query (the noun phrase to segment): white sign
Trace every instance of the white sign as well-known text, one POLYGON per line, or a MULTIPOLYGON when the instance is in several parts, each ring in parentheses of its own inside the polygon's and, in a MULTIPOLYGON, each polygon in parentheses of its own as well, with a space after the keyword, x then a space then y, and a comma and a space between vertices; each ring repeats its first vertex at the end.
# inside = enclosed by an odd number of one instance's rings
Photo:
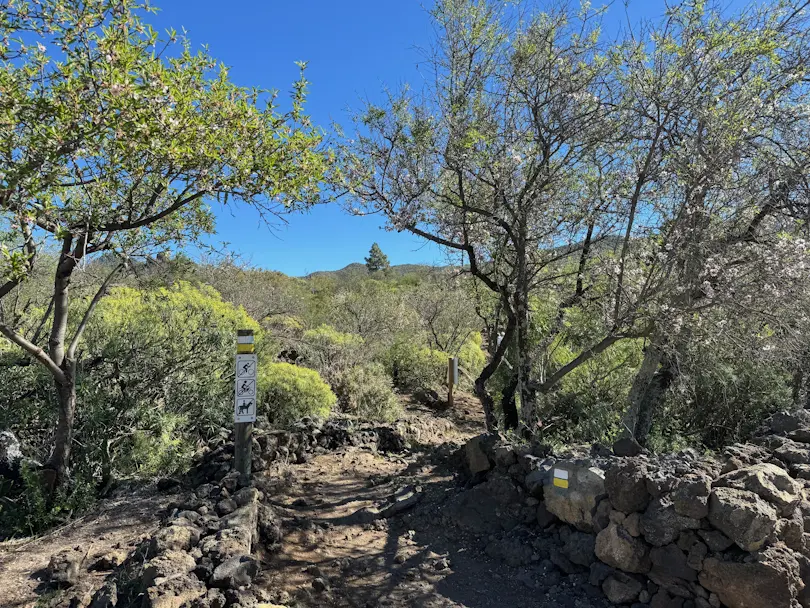
POLYGON ((238 423, 252 422, 256 421, 257 373, 257 356, 253 354, 236 354, 236 368, 234 414, 234 421, 238 423))

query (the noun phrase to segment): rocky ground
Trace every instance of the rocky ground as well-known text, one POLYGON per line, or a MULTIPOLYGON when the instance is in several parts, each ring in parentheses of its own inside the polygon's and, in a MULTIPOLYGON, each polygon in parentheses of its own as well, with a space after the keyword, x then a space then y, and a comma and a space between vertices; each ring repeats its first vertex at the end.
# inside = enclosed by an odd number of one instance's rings
MULTIPOLYGON (((274 595, 276 601, 299 606, 371 607, 376 606, 407 607, 593 607, 607 605, 599 588, 587 584, 587 573, 568 577, 549 560, 551 541, 541 538, 533 531, 538 501, 494 482, 468 489, 459 479, 458 450, 465 440, 482 429, 476 403, 463 399, 446 432, 432 435, 428 441, 401 454, 384 454, 353 447, 315 457, 305 464, 292 467, 274 467, 267 471, 261 486, 284 522, 285 535, 280 552, 263 553, 263 572, 256 584, 274 595), (388 517, 379 517, 380 506, 395 504, 398 492, 416 504, 388 517), (518 505, 517 513, 507 512, 518 505)), ((421 415, 433 419, 435 412, 421 410, 421 415)))
POLYGON ((124 561, 132 548, 159 528, 161 516, 169 503, 178 498, 177 494, 158 491, 153 484, 135 492, 128 492, 125 496, 106 500, 90 513, 40 537, 26 538, 0 543, 0 608, 23 608, 37 605, 44 606, 52 598, 57 598, 61 593, 59 589, 48 583, 48 567, 51 556, 58 552, 78 550, 83 556, 83 561, 88 567, 80 584, 70 590, 71 595, 90 595, 101 585, 110 570, 124 561))
POLYGON ((451 411, 408 401, 406 416, 394 425, 378 426, 337 419, 320 425, 306 420, 290 431, 256 428, 253 487, 243 488, 231 467, 233 448, 225 436, 209 445, 183 480, 168 480, 102 503, 96 511, 41 538, 0 544, 0 606, 51 608, 125 608, 432 607, 709 608, 809 608, 810 600, 805 584, 810 577, 810 511, 810 412, 775 416, 752 443, 731 446, 722 454, 706 457, 690 450, 662 456, 647 454, 631 441, 577 448, 554 454, 543 444, 513 445, 494 435, 484 435, 478 402, 462 394, 451 411))
MULTIPOLYGON (((345 434, 337 427, 324 434, 317 447, 309 428, 297 434, 268 434, 261 437, 254 463, 260 470, 254 478, 264 504, 270 506, 285 536, 281 543, 264 538, 252 547, 260 566, 251 597, 228 595, 222 605, 339 606, 516 606, 573 606, 584 608, 608 605, 598 588, 587 584, 587 572, 568 577, 549 561, 548 542, 531 531, 539 501, 489 483, 469 489, 460 475, 459 451, 469 438, 481 433, 483 425, 477 400, 461 394, 451 412, 408 401, 406 419, 389 434, 386 429, 364 429, 345 434), (401 433, 408 437, 409 448, 396 444, 401 433), (522 540, 509 541, 510 535, 522 535, 522 540), (526 550, 533 541, 538 549, 526 550)), ((121 596, 117 604, 108 598, 110 581, 133 576, 131 564, 139 561, 138 577, 150 567, 149 547, 169 523, 171 531, 199 511, 206 522, 191 522, 203 529, 216 523, 217 514, 231 509, 220 494, 229 482, 205 483, 228 472, 227 444, 212 449, 189 474, 190 496, 205 495, 198 503, 189 504, 188 489, 147 487, 101 503, 96 510, 76 521, 39 538, 0 543, 0 607, 87 607, 98 608, 163 605, 140 597, 121 596), (181 511, 187 506, 198 506, 195 512, 181 511)), ((190 606, 218 606, 214 594, 184 604, 190 606)), ((202 563, 199 548, 189 551, 202 563)))

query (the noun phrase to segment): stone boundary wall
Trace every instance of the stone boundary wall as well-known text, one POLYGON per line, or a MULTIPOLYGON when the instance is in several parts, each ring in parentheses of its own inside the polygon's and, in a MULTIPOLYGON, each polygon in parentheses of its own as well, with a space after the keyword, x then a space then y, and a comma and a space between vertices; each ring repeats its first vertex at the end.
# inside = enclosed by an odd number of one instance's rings
POLYGON ((581 565, 590 568, 589 582, 598 585, 613 604, 660 608, 810 608, 810 411, 772 416, 763 432, 749 443, 730 446, 719 456, 704 456, 692 450, 654 457, 628 441, 618 442, 613 451, 598 445, 585 454, 551 455, 549 449, 538 445, 511 445, 490 434, 471 439, 465 447, 465 465, 475 481, 507 475, 538 501, 535 526, 545 527, 566 524, 565 544, 575 546, 581 565))
MULTIPOLYGON (((232 469, 234 447, 225 430, 220 438, 209 443, 195 458, 195 463, 183 480, 163 480, 157 486, 194 488, 184 492, 181 500, 170 505, 161 529, 130 551, 122 550, 103 557, 93 564, 86 564, 87 552, 80 547, 52 556, 48 569, 48 582, 57 587, 70 587, 78 583, 85 569, 111 572, 89 602, 89 608, 273 608, 266 593, 251 584, 260 572, 260 562, 254 555, 260 542, 267 550, 274 551, 282 540, 281 523, 272 508, 262 502, 265 497, 257 487, 240 487, 238 473, 232 469)), ((317 454, 347 446, 360 446, 380 452, 400 451, 405 448, 405 437, 397 429, 336 419, 321 423, 306 419, 290 430, 256 429, 254 434, 253 465, 255 486, 262 487, 261 474, 273 461, 301 463, 317 454)), ((84 600, 75 605, 87 606, 84 600)))

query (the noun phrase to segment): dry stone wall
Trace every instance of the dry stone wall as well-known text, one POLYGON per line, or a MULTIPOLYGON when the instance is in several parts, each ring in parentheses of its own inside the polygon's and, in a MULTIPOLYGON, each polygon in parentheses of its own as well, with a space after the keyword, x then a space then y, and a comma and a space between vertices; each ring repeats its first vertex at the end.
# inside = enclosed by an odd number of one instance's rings
MULTIPOLYGON (((255 554, 260 543, 268 551, 275 551, 282 540, 282 525, 272 508, 263 502, 265 497, 257 487, 244 487, 232 467, 234 446, 225 431, 220 438, 211 442, 197 456, 195 463, 184 480, 164 480, 161 485, 185 488, 182 499, 171 504, 161 527, 129 553, 105 556, 95 564, 87 564, 87 553, 81 547, 54 555, 49 566, 49 581, 53 586, 70 588, 78 583, 88 570, 112 571, 87 604, 80 596, 70 600, 69 605, 93 608, 269 608, 273 598, 253 584, 260 571, 260 562, 255 554)), ((404 450, 404 435, 395 428, 355 423, 349 420, 335 419, 322 423, 306 419, 289 431, 258 427, 254 434, 253 457, 256 485, 261 488, 261 472, 273 461, 300 463, 317 454, 349 445, 385 452, 404 450)))
POLYGON ((748 443, 731 446, 718 456, 703 456, 692 450, 656 457, 625 441, 614 446, 615 453, 599 445, 584 454, 551 455, 548 449, 530 445, 511 446, 490 435, 474 438, 465 447, 465 461, 474 481, 511 479, 537 505, 536 526, 550 528, 563 545, 553 561, 573 571, 587 566, 589 582, 598 586, 613 604, 662 608, 810 608, 810 412, 774 415, 760 436, 748 443))

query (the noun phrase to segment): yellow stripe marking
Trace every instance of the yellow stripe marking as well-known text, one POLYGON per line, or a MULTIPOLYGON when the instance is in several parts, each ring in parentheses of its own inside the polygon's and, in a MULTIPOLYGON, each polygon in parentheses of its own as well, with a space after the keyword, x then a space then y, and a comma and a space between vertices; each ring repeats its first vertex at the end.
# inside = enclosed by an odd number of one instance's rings
POLYGON ((561 488, 566 489, 570 486, 568 480, 564 479, 554 478, 553 481, 553 485, 561 488))

